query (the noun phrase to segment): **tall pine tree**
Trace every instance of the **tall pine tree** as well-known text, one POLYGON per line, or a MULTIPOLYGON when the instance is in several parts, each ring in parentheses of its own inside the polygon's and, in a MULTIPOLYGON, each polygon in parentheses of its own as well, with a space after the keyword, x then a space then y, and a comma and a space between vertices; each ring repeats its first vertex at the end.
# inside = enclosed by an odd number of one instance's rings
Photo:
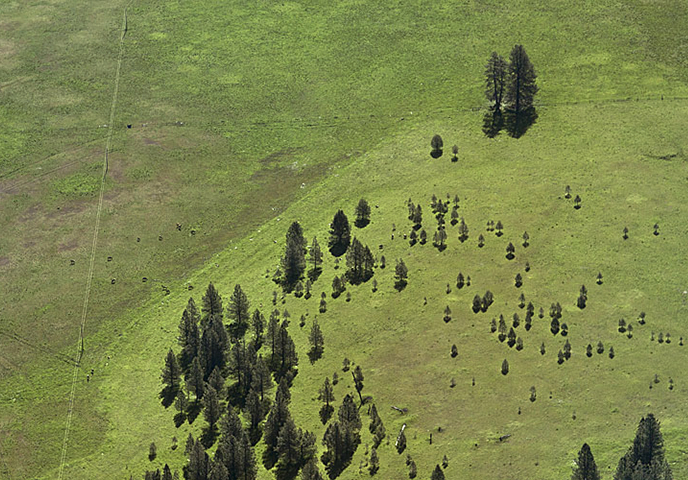
POLYGON ((517 115, 533 106, 533 99, 538 90, 534 68, 523 46, 521 45, 515 45, 511 51, 508 68, 508 78, 506 96, 506 100, 507 108, 517 115))
POLYGON ((163 370, 161 375, 162 383, 165 385, 159 395, 162 400, 163 407, 167 408, 173 403, 180 389, 181 379, 181 369, 177 361, 177 358, 171 348, 168 352, 163 370))
POLYGON ((351 229, 347 218, 343 211, 340 209, 335 215, 330 227, 330 238, 328 244, 331 254, 337 257, 343 255, 349 246, 351 238, 350 237, 350 233, 351 229))
POLYGON ((503 103, 507 69, 507 65, 504 59, 496 52, 492 52, 491 56, 485 68, 486 85, 485 94, 494 111, 500 111, 503 103))
POLYGON ((578 454, 578 456, 571 480, 600 480, 600 476, 593 456, 590 448, 588 444, 584 443, 578 454))
POLYGON ((233 341, 237 341, 244 338, 244 336, 249 326, 249 312, 250 304, 247 297, 239 284, 236 284, 227 309, 231 322, 228 328, 230 336, 233 341))
POLYGON ((289 293, 303 276, 306 266, 305 255, 306 251, 305 249, 306 241, 303 235, 302 229, 299 223, 295 221, 290 227, 286 235, 286 246, 285 253, 281 261, 281 266, 283 274, 282 281, 282 287, 289 293))
POLYGON ((660 431, 660 426, 653 414, 648 414, 647 417, 642 418, 639 424, 633 444, 627 453, 620 460, 613 480, 669 480, 673 479, 671 470, 664 457, 663 437, 660 431))

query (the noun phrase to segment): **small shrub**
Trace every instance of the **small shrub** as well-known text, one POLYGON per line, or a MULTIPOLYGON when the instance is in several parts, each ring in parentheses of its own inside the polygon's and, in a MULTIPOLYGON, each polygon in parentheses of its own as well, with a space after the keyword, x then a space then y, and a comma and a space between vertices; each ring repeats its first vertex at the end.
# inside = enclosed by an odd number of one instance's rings
POLYGON ((458 354, 458 350, 456 345, 454 343, 451 348, 451 354, 450 354, 452 358, 455 358, 458 354))
POLYGON ((598 354, 602 354, 604 351, 604 346, 602 342, 600 340, 597 345, 597 352, 598 354))
POLYGON ((517 351, 521 351, 524 348, 522 339, 520 338, 522 337, 518 337, 516 341, 516 349, 517 351))
POLYGON ((612 359, 616 356, 615 355, 613 347, 610 347, 609 352, 609 358, 612 359))
POLYGON ((507 360, 505 358, 504 360, 501 367, 501 371, 502 375, 507 375, 509 372, 509 364, 507 360))
POLYGON ((540 347, 540 351, 541 355, 545 355, 546 351, 545 345, 543 341, 540 347))
POLYGON ((530 389, 530 400, 531 402, 535 402, 536 400, 536 390, 535 386, 531 386, 530 389))
POLYGON ((520 288, 522 285, 522 277, 520 273, 517 273, 515 277, 515 284, 516 288, 520 288))
POLYGON ((443 320, 444 318, 445 323, 449 323, 447 322, 451 321, 451 310, 449 306, 447 305, 444 311, 444 315, 443 320))
POLYGON ((557 355, 558 360, 557 361, 557 362, 560 366, 564 362, 565 358, 564 354, 561 349, 560 349, 557 355))
POLYGON ((593 348, 591 344, 588 344, 586 348, 586 354, 588 357, 592 357, 593 353, 593 348))
POLYGON ((624 318, 621 318, 618 323, 618 331, 621 333, 625 333, 626 331, 626 322, 624 318))
POLYGON ((493 318, 491 322, 490 330, 492 334, 493 333, 496 332, 497 328, 497 326, 496 319, 493 318))

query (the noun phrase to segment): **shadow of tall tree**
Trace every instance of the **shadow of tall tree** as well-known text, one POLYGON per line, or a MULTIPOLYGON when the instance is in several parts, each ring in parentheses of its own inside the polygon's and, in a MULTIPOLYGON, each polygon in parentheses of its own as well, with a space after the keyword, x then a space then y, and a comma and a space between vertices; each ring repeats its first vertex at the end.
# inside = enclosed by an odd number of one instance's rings
POLYGON ((511 112, 507 112, 505 116, 505 127, 510 137, 519 138, 524 135, 529 128, 536 122, 538 115, 534 107, 532 107, 517 113, 511 112))
POLYGON ((483 125, 482 129, 484 134, 489 138, 493 138, 497 136, 504 126, 504 117, 501 111, 497 109, 491 109, 483 116, 483 125))

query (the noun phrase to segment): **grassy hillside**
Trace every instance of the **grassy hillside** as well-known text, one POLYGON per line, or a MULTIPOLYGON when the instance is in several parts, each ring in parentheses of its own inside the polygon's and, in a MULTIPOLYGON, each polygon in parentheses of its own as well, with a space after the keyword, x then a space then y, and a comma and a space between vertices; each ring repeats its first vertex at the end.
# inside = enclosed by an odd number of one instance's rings
MULTIPOLYGON (((685 468, 680 448, 686 433, 681 369, 685 279, 680 246, 685 234, 684 163, 685 73, 680 55, 668 53, 673 38, 680 51, 683 36, 669 34, 683 14, 669 5, 602 2, 575 6, 534 2, 377 5, 362 2, 312 3, 141 2, 131 4, 106 196, 87 330, 85 370, 97 369, 92 383, 78 382, 66 478, 111 478, 143 473, 149 441, 159 445, 159 461, 182 465, 182 452, 168 449, 173 435, 182 445, 188 431, 174 429, 171 417, 156 401, 159 371, 189 293, 199 300, 208 281, 216 282, 225 296, 240 281, 253 303, 268 306, 274 286, 263 274, 277 265, 287 224, 297 219, 324 243, 328 223, 339 205, 351 213, 361 195, 375 205, 372 224, 357 235, 373 247, 381 243, 389 264, 403 257, 411 270, 408 289, 395 293, 390 268, 375 274, 381 290, 373 295, 369 285, 349 288, 354 300, 328 300, 328 313, 318 316, 326 337, 326 356, 312 367, 305 357, 307 330, 291 326, 302 359, 292 409, 298 424, 323 436, 317 417, 316 387, 348 357, 364 368, 367 392, 374 396, 391 436, 407 420, 410 452, 424 476, 447 453, 453 475, 556 478, 568 473, 574 453, 587 440, 602 469, 612 468, 628 446, 640 415, 652 410, 660 417, 677 478, 685 468), (522 139, 488 139, 481 135, 481 69, 492 49, 505 54, 516 41, 525 45, 540 77, 539 120, 522 139), (521 289, 537 308, 562 303, 574 357, 559 367, 554 356, 564 341, 549 334, 544 320, 523 336, 525 350, 515 353, 488 333, 491 316, 518 311, 513 278, 527 260, 532 266, 521 289), (405 200, 422 202, 430 233, 429 198, 458 193, 471 238, 461 245, 452 234, 446 252, 390 239, 392 223, 407 231, 405 200), (460 163, 429 159, 429 138, 436 132, 460 148, 460 163), (489 219, 503 221, 506 235, 477 249, 477 235, 489 219), (630 340, 615 331, 618 318, 633 319, 643 309, 649 320, 630 340), (470 299, 490 288, 497 300, 486 315, 470 313, 470 299), (517 242, 527 229, 532 244, 509 263, 503 256, 507 241, 517 242), (618 357, 583 356, 586 343, 613 345, 618 357), (459 271, 472 276, 471 288, 444 293, 459 271), (581 313, 574 304, 581 283, 589 287, 589 306, 581 313), (578 212, 562 196, 566 184, 583 198, 578 212), (648 342, 652 332, 672 332, 671 345, 648 342), (402 420, 388 406, 407 405, 410 414, 402 420), (512 364, 507 378, 498 373, 504 357, 512 364), (441 322, 446 304, 454 311, 452 323, 441 322), (506 445, 493 440, 504 432, 514 434, 506 445), (528 402, 530 385, 537 387, 538 401, 528 402), (456 360, 448 356, 453 342, 460 348, 456 360), (604 285, 593 285, 598 270, 604 274, 604 285), (548 349, 544 358, 536 350, 544 339, 548 349), (630 227, 630 240, 621 240, 623 226, 630 227), (649 390, 655 372, 663 382, 649 390), (651 235, 654 222, 659 223, 661 236, 651 235), (173 292, 164 297, 161 283, 173 292)), ((98 176, 111 101, 123 2, 24 2, 0 6, 8 40, 0 46, 0 118, 11 127, 0 134, 2 238, 2 384, 0 442, 3 467, 14 478, 53 478, 58 467, 71 380, 68 361, 77 339, 95 210, 93 178, 98 176)), ((383 476, 405 475, 403 459, 386 446, 380 450, 383 476)), ((317 293, 310 301, 288 298, 285 306, 294 317, 317 314, 317 293)), ((331 257, 315 291, 330 291, 331 257)), ((362 448, 343 478, 356 476, 362 448)), ((335 394, 340 401, 350 382, 343 380, 335 394)))

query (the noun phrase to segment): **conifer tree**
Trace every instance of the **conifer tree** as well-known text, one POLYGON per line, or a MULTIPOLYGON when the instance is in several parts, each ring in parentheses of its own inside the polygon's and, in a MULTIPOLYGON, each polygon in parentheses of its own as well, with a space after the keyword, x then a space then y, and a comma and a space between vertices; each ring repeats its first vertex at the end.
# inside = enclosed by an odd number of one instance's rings
POLYGON ((374 435, 373 442, 374 447, 377 448, 385 437, 386 435, 386 430, 378 413, 375 405, 373 403, 370 413, 370 417, 371 419, 369 427, 370 433, 374 435))
POLYGON ((578 456, 571 480, 600 480, 600 475, 590 448, 588 444, 584 443, 578 454, 578 456))
POLYGON ((278 440, 279 434, 283 426, 291 416, 288 407, 290 399, 289 389, 286 379, 282 379, 278 387, 274 402, 271 408, 263 428, 263 437, 266 446, 263 455, 263 463, 266 469, 271 469, 277 461, 279 456, 278 445, 278 440))
POLYGON ((518 114, 532 107, 534 95, 537 93, 538 89, 536 85, 536 75, 532 64, 522 45, 515 45, 511 51, 507 73, 507 79, 506 94, 505 98, 508 109, 516 114, 518 114))
POLYGON ((221 322, 223 318, 223 312, 222 299, 219 293, 211 282, 207 288, 206 292, 202 299, 203 303, 201 321, 201 327, 205 330, 206 325, 211 318, 216 318, 221 322))
POLYGON ((319 400, 323 401, 324 403, 320 410, 320 418, 323 425, 327 423, 331 416, 334 411, 334 407, 330 404, 335 400, 333 388, 328 377, 327 376, 323 385, 319 391, 319 400))
POLYGON ((377 453, 377 449, 374 445, 371 450, 369 464, 368 468, 370 475, 375 475, 379 469, 380 465, 379 464, 379 459, 377 453))
POLYGON ((291 418, 287 418, 280 431, 277 442, 278 461, 276 465, 276 470, 275 475, 277 480, 290 480, 295 478, 301 465, 299 453, 300 451, 300 437, 298 429, 291 418))
POLYGON ((318 468, 317 461, 314 459, 306 463, 307 464, 302 468, 301 475, 301 480, 324 480, 318 468))
POLYGON ((191 367, 185 378, 186 387, 189 393, 193 393, 198 401, 203 398, 204 390, 204 385, 203 372, 198 357, 196 357, 192 362, 191 367))
POLYGON ((188 370, 194 357, 198 356, 200 345, 200 335, 198 325, 200 317, 192 297, 190 297, 181 319, 179 329, 178 343, 181 348, 178 359, 181 369, 185 372, 188 370))
POLYGON ((341 209, 335 214, 330 231, 330 238, 328 244, 331 253, 336 257, 343 255, 349 246, 351 238, 350 237, 350 227, 348 219, 341 209))
POLYGON ((236 284, 227 308, 228 316, 232 322, 228 328, 231 337, 234 342, 244 338, 245 333, 249 326, 249 312, 250 304, 240 285, 236 284))
POLYGON ((219 400, 217 394, 217 393, 213 387, 208 385, 203 399, 203 403, 204 409, 203 413, 205 418, 209 425, 209 430, 213 431, 217 422, 221 416, 219 400))
POLYGON ((408 270, 405 264, 401 258, 397 262, 395 269, 395 288, 399 291, 403 290, 406 287, 407 283, 408 274, 408 270))
POLYGON ((354 431, 358 432, 361 428, 362 424, 358 408, 355 404, 353 397, 348 393, 343 399, 342 404, 339 408, 338 415, 339 422, 343 425, 350 427, 354 431))
POLYGON ((445 480, 445 476, 439 464, 435 466, 435 468, 431 475, 431 480, 445 480))
POLYGON ((161 377, 164 387, 158 396, 162 399, 163 407, 167 408, 173 403, 180 389, 181 381, 181 369, 177 361, 177 357, 170 348, 165 361, 165 365, 162 371, 161 377))
POLYGON ((651 412, 640 421, 633 444, 625 455, 620 460, 613 480, 671 480, 673 476, 670 468, 664 457, 664 445, 659 423, 651 412))
POLYGON ((200 441, 195 441, 189 457, 188 463, 184 468, 184 477, 188 480, 206 480, 210 472, 211 464, 210 459, 206 453, 204 448, 200 441))
POLYGON ((313 323, 309 336, 310 349, 308 353, 309 358, 312 364, 321 357, 323 353, 324 349, 324 338, 316 317, 313 323))
POLYGON ((485 72, 486 84, 485 95, 494 111, 500 111, 503 101, 506 82, 507 64, 505 60, 496 52, 492 52, 491 56, 486 66, 485 72))
POLYGON ((255 384, 252 384, 252 387, 247 395, 244 409, 249 419, 249 434, 252 444, 255 444, 261 437, 260 424, 263 420, 265 416, 265 409, 257 391, 254 387, 255 384))
POLYGON ((355 224, 357 228, 363 228, 370 223, 370 219, 371 209, 367 201, 362 198, 359 202, 355 210, 356 217, 355 224))
POLYGON ((361 394, 361 392, 364 387, 363 380, 364 382, 364 376, 361 369, 360 365, 357 365, 353 373, 353 378, 356 390, 359 396, 360 401, 362 406, 363 400, 361 394))
POLYGON ((251 318, 251 329, 253 333, 253 341, 254 347, 257 351, 262 347, 264 339, 265 319, 262 313, 256 308, 251 318))
POLYGON ((285 253, 281 260, 282 278, 282 286, 286 292, 290 292, 298 281, 302 278, 306 267, 305 254, 306 242, 301 225, 296 221, 291 224, 286 235, 286 244, 285 253))
POLYGON ((418 204, 415 208, 414 212, 411 219, 412 220, 414 224, 413 228, 417 230, 421 228, 422 224, 422 208, 420 204, 418 204))
POLYGON ((316 237, 314 237, 311 246, 309 253, 310 258, 308 263, 311 265, 311 269, 309 271, 309 279, 314 282, 318 277, 322 271, 323 256, 322 251, 316 237))
POLYGON ((469 231, 468 227, 463 217, 460 219, 459 228, 459 235, 458 239, 463 243, 464 241, 468 239, 468 235, 469 231))
POLYGON ((208 379, 208 383, 211 387, 215 389, 219 397, 222 397, 224 389, 225 379, 222 374, 219 368, 215 367, 211 373, 208 379))

